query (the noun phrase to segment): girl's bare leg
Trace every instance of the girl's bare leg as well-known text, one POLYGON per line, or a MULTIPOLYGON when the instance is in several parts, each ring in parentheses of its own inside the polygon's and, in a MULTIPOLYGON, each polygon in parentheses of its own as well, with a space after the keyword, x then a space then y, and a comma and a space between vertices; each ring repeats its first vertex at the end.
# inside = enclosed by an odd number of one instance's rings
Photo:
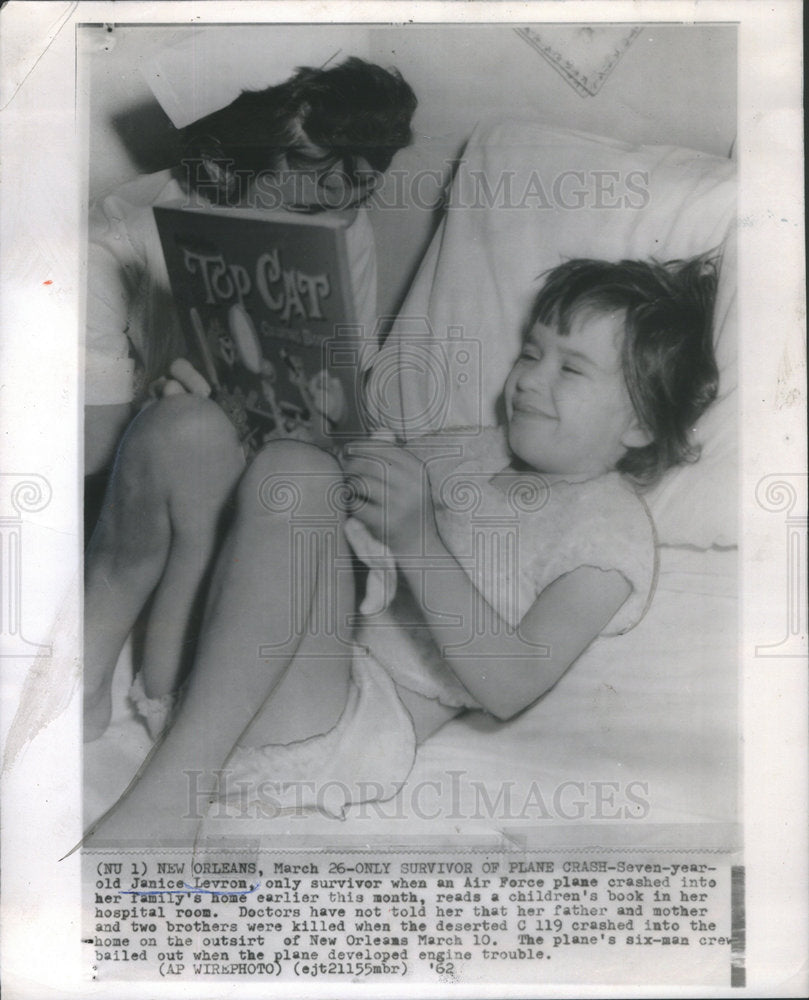
POLYGON ((145 637, 143 675, 147 695, 157 697, 176 689, 189 637, 189 623, 211 560, 223 511, 244 464, 236 433, 218 406, 210 401, 190 395, 169 397, 144 410, 134 419, 122 441, 99 522, 87 551, 85 589, 85 641, 84 650, 85 740, 95 739, 105 731, 110 719, 112 673, 124 642, 153 591, 154 595, 145 637))
POLYGON ((198 824, 200 794, 215 793, 216 776, 236 742, 283 743, 328 731, 337 721, 346 703, 351 661, 346 622, 355 602, 351 572, 334 573, 334 556, 348 556, 334 492, 343 482, 338 464, 330 456, 314 447, 284 440, 267 447, 252 463, 239 484, 236 516, 216 564, 193 670, 173 725, 147 761, 134 784, 94 829, 93 841, 192 843, 198 824))

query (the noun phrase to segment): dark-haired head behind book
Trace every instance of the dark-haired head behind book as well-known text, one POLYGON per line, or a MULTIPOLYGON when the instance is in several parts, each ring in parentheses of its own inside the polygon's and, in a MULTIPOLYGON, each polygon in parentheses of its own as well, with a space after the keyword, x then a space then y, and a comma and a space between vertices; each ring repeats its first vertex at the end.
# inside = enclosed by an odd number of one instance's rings
POLYGON ((302 67, 286 82, 258 91, 246 91, 225 107, 185 127, 178 135, 180 151, 173 170, 139 177, 99 200, 91 212, 85 424, 85 468, 89 472, 108 468, 132 409, 156 381, 171 391, 187 391, 200 382, 186 365, 170 366, 185 350, 174 310, 151 208, 184 199, 204 207, 251 208, 273 216, 277 210, 326 218, 336 212, 355 217, 345 231, 357 319, 370 335, 376 320, 376 266, 373 233, 362 203, 371 195, 397 150, 410 143, 410 122, 417 103, 411 87, 395 72, 352 57, 341 63, 320 68, 302 67))
POLYGON ((274 436, 294 436, 329 447, 337 439, 357 436, 365 431, 356 376, 373 320, 355 294, 346 234, 359 206, 370 196, 396 151, 411 140, 410 122, 417 100, 399 74, 354 58, 328 69, 301 68, 282 85, 256 92, 244 91, 232 104, 187 127, 183 132, 185 185, 198 207, 192 213, 155 208, 172 289, 186 342, 187 357, 212 387, 212 393, 233 420, 248 455, 274 436))

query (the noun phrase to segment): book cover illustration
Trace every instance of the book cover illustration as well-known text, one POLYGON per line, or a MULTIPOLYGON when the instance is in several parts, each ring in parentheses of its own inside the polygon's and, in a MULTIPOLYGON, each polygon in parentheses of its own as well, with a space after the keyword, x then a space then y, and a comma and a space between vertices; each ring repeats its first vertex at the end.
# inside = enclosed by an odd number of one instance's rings
POLYGON ((345 243, 346 219, 337 215, 295 216, 246 211, 159 206, 154 209, 173 294, 186 340, 189 359, 212 387, 212 394, 234 423, 247 454, 254 453, 263 443, 277 437, 294 437, 329 447, 337 440, 355 437, 363 433, 357 382, 362 344, 356 322, 345 243))

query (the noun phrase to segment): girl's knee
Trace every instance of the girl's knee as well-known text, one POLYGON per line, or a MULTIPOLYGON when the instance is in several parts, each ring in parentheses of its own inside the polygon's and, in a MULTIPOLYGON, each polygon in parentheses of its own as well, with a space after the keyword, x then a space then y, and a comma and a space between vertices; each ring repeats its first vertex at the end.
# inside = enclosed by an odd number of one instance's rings
POLYGON ((217 496, 221 491, 217 484, 231 485, 243 466, 243 455, 235 429, 219 406, 209 399, 188 394, 168 397, 148 406, 133 421, 123 440, 116 463, 116 475, 137 490, 139 486, 154 490, 160 495, 181 495, 189 490, 195 494, 199 503, 207 497, 206 483, 217 496))
POLYGON ((256 454, 253 465, 267 472, 283 471, 341 475, 340 465, 334 456, 316 445, 290 438, 285 438, 269 442, 256 454))
POLYGON ((152 463, 165 461, 171 464, 184 461, 190 456, 206 459, 213 454, 234 453, 240 449, 235 429, 220 407, 210 399, 191 394, 183 394, 164 398, 142 410, 132 422, 122 442, 121 459, 136 459, 152 463))
POLYGON ((255 456, 240 482, 238 497, 239 511, 247 513, 307 516, 317 515, 332 518, 345 517, 345 486, 340 465, 332 455, 310 444, 289 439, 271 442, 255 456))
POLYGON ((105 509, 119 531, 133 532, 133 524, 150 525, 170 521, 175 532, 196 532, 209 529, 219 517, 243 468, 244 460, 235 430, 217 404, 204 398, 187 395, 167 398, 147 407, 133 421, 122 443, 113 471, 105 509))

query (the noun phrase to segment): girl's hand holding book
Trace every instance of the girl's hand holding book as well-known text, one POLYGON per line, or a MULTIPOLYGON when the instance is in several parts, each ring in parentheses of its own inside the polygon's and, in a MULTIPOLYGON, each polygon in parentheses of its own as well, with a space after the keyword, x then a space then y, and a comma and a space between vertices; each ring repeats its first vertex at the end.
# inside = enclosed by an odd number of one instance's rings
POLYGON ((350 456, 344 464, 344 469, 351 483, 356 498, 352 515, 362 522, 378 540, 387 545, 395 555, 421 554, 425 551, 423 542, 437 535, 433 506, 424 462, 412 452, 401 446, 376 441, 353 443, 348 450, 350 456))

